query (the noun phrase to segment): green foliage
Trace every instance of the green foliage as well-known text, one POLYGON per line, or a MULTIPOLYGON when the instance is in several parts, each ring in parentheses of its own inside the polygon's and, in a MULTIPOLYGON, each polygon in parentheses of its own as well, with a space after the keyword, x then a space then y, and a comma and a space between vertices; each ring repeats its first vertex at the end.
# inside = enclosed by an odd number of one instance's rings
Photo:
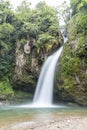
POLYGON ((4 76, 9 75, 8 73, 10 72, 11 66, 12 65, 11 61, 13 56, 9 54, 11 54, 12 45, 11 40, 11 36, 14 30, 13 26, 8 23, 2 23, 4 24, 0 25, 0 78, 1 80, 4 76))
POLYGON ((79 59, 74 52, 70 51, 69 50, 68 46, 66 45, 64 45, 64 50, 63 54, 64 52, 63 56, 64 55, 61 61, 61 63, 63 70, 64 75, 66 75, 66 77, 70 75, 72 75, 76 73, 76 75, 79 71, 80 60, 79 59), (70 54, 70 52, 71 52, 71 53, 70 54))
POLYGON ((8 40, 8 37, 9 39, 14 30, 14 27, 8 23, 2 23, 4 24, 0 25, 0 39, 4 40, 2 39, 8 40))
POLYGON ((64 70, 64 74, 65 72, 67 76, 66 70, 71 76, 71 72, 72 73, 78 74, 80 72, 81 62, 85 62, 84 63, 83 67, 84 65, 84 69, 85 67, 87 63, 86 64, 87 52, 87 44, 86 46, 87 41, 86 37, 87 33, 87 25, 86 27, 87 19, 87 14, 83 12, 79 12, 78 14, 74 15, 70 21, 69 22, 68 26, 69 38, 69 42, 71 42, 66 44, 68 45, 65 45, 64 50, 64 58, 62 59, 63 63, 62 62, 63 66, 62 64, 64 70), (73 63, 73 67, 72 65, 73 63), (68 65, 68 69, 67 67, 68 65))
POLYGON ((85 33, 83 34, 87 35, 87 14, 86 14, 81 13, 77 15, 76 25, 77 31, 77 33, 85 33))
POLYGON ((43 2, 40 2, 36 7, 36 9, 31 11, 28 7, 25 6, 28 6, 26 5, 23 6, 27 7, 25 8, 22 8, 23 5, 21 5, 20 7, 22 10, 22 11, 20 10, 18 8, 18 13, 17 15, 19 19, 21 17, 22 26, 20 23, 19 30, 18 29, 17 34, 19 37, 19 39, 23 38, 27 38, 32 37, 35 39, 36 39, 36 43, 37 45, 35 46, 39 47, 43 46, 47 43, 54 44, 54 42, 59 43, 57 42, 59 41, 55 40, 57 35, 59 31, 59 25, 57 15, 57 11, 54 9, 48 6, 43 2), (24 16, 22 12, 23 11, 24 11, 24 16), (27 16, 27 18, 24 17, 27 16), (23 19, 23 23, 22 21, 23 19))
POLYGON ((76 40, 74 42, 76 43, 72 43, 75 45, 71 45, 75 47, 74 51, 77 56, 84 60, 85 64, 86 62, 85 58, 87 58, 87 52, 86 54, 87 50, 87 41, 86 37, 87 33, 87 24, 86 26, 87 20, 87 14, 83 12, 79 13, 73 16, 69 23, 68 30, 70 37, 69 38, 70 42, 72 40, 76 40))
POLYGON ((8 22, 12 23, 13 13, 13 11, 11 11, 11 7, 9 2, 8 1, 0 0, 0 24, 3 24, 5 22, 10 23, 8 22))
POLYGON ((78 34, 78 39, 77 46, 75 50, 76 55, 80 58, 84 60, 84 64, 87 64, 86 60, 87 56, 87 41, 85 37, 84 38, 82 34, 80 34, 79 36, 78 34))
POLYGON ((24 38, 20 40, 20 44, 24 45, 26 42, 26 38, 25 40, 24 38))
POLYGON ((13 36, 14 30, 14 26, 12 24, 14 20, 14 13, 11 9, 11 7, 9 3, 9 2, 6 1, 6 2, 2 0, 0 0, 0 97, 4 97, 3 96, 6 98, 7 97, 13 96, 13 92, 12 87, 10 84, 9 78, 10 80, 11 76, 11 72, 13 65, 13 61, 14 53, 13 55, 15 47, 15 42, 12 36, 13 36))
POLYGON ((70 36, 70 40, 72 37, 75 38, 77 34, 78 35, 82 33, 83 35, 87 35, 87 24, 86 26, 87 20, 87 14, 83 12, 81 13, 79 13, 73 16, 71 20, 69 21, 68 26, 68 32, 71 33, 69 34, 73 36, 71 37, 70 36), (71 25, 72 25, 72 26, 71 27, 71 25))
POLYGON ((37 46, 44 46, 46 44, 53 44, 58 42, 56 39, 57 35, 59 32, 59 24, 57 18, 57 11, 48 6, 44 5, 46 4, 44 3, 41 4, 41 2, 38 8, 38 12, 39 18, 35 21, 37 21, 37 25, 39 26, 38 31, 37 42, 37 46))
POLYGON ((25 22, 21 30, 23 32, 23 36, 27 37, 31 37, 36 38, 36 37, 38 33, 38 27, 34 22, 34 24, 26 22, 25 22))
POLYGON ((20 6, 18 6, 16 12, 17 10, 17 14, 15 15, 18 15, 22 20, 23 21, 28 21, 29 20, 29 16, 31 12, 30 7, 30 3, 26 0, 24 0, 22 1, 20 6))
POLYGON ((72 15, 74 15, 79 12, 83 12, 83 11, 87 12, 87 0, 72 0, 71 2, 71 6, 73 13, 72 11, 72 15))
POLYGON ((50 33, 46 33, 38 35, 37 46, 38 47, 42 47, 46 44, 51 44, 55 42, 56 41, 54 37, 50 35, 48 34, 50 33))
POLYGON ((27 14, 25 13, 29 13, 30 9, 31 2, 30 4, 27 0, 23 0, 21 3, 21 5, 17 7, 17 12, 27 14))
POLYGON ((2 10, 6 9, 10 9, 11 7, 11 6, 9 2, 9 1, 0 0, 0 9, 2 10))
POLYGON ((11 57, 7 55, 7 56, 5 55, 5 56, 0 57, 0 79, 3 79, 5 75, 11 76, 9 75, 10 73, 9 72, 10 72, 10 69, 11 69, 11 61, 10 61, 11 59, 10 59, 11 57), (9 74, 8 73, 9 73, 9 74))
POLYGON ((14 91, 13 93, 12 87, 9 82, 8 78, 4 78, 4 79, 0 81, 0 98, 3 98, 1 99, 8 97, 6 98, 11 98, 9 97, 14 96, 14 91))

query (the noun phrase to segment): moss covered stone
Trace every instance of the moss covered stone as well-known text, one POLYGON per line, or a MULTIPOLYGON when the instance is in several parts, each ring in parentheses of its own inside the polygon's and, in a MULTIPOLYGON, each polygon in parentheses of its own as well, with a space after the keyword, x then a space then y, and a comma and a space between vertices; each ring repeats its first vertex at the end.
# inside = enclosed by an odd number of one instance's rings
MULTIPOLYGON (((59 67, 58 68, 58 72, 56 73, 57 81, 57 88, 56 92, 58 96, 55 97, 58 98, 62 100, 63 101, 70 102, 70 101, 78 104, 83 106, 87 106, 87 34, 85 33, 83 33, 83 31, 78 32, 78 28, 77 25, 78 25, 80 29, 81 27, 78 23, 84 24, 85 20, 77 22, 79 17, 79 20, 83 20, 81 19, 80 18, 81 14, 80 13, 80 17, 78 13, 78 17, 76 16, 72 17, 71 21, 69 22, 68 29, 68 39, 67 43, 64 44, 64 47, 62 56, 59 67)), ((87 31, 86 26, 84 26, 84 28, 85 32, 87 31)))

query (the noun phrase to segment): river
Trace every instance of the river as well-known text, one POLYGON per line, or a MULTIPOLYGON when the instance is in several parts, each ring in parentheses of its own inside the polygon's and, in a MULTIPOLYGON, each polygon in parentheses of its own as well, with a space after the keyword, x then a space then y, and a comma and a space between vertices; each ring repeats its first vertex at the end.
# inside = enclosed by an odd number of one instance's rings
MULTIPOLYGON (((27 126, 29 127, 36 123, 43 123, 41 122, 57 119, 62 119, 69 116, 72 117, 77 117, 81 116, 79 117, 87 116, 87 108, 75 107, 68 107, 64 106, 60 107, 58 106, 51 108, 37 108, 39 107, 35 108, 25 107, 9 106, 2 106, 4 107, 0 107, 0 130, 19 130, 19 129, 21 130, 21 126, 22 128, 27 126)), ((23 130, 25 130, 24 128, 23 130)), ((29 128, 28 130, 30 130, 29 128)))

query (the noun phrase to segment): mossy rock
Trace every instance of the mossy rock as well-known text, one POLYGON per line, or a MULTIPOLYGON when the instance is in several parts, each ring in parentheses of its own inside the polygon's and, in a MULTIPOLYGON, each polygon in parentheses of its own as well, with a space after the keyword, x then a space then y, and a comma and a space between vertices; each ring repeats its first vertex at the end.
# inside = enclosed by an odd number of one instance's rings
MULTIPOLYGON (((67 102, 71 102, 76 103, 82 106, 87 106, 87 44, 86 46, 87 41, 87 37, 86 33, 81 32, 78 32, 77 21, 78 21, 77 15, 73 17, 69 23, 68 28, 68 40, 64 45, 62 57, 60 61, 60 63, 57 69, 56 74, 56 100, 60 99, 62 101, 67 102)), ((86 29, 85 26, 84 29, 86 29)), ((83 20, 82 23, 84 22, 83 20)), ((80 24, 80 21, 79 22, 80 24)))

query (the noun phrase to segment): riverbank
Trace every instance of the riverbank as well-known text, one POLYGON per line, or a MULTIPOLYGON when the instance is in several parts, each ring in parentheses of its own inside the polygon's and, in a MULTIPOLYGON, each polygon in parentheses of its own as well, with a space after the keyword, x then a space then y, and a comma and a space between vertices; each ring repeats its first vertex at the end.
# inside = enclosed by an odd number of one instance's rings
POLYGON ((42 121, 43 120, 34 120, 28 121, 28 119, 24 120, 26 119, 22 120, 21 119, 18 121, 15 120, 15 121, 10 120, 12 121, 8 122, 10 121, 5 122, 5 125, 2 121, 1 123, 2 123, 0 126, 0 130, 86 130, 87 128, 87 115, 77 116, 73 115, 75 116, 71 116, 65 115, 67 116, 61 116, 55 117, 52 119, 46 119, 42 121))

